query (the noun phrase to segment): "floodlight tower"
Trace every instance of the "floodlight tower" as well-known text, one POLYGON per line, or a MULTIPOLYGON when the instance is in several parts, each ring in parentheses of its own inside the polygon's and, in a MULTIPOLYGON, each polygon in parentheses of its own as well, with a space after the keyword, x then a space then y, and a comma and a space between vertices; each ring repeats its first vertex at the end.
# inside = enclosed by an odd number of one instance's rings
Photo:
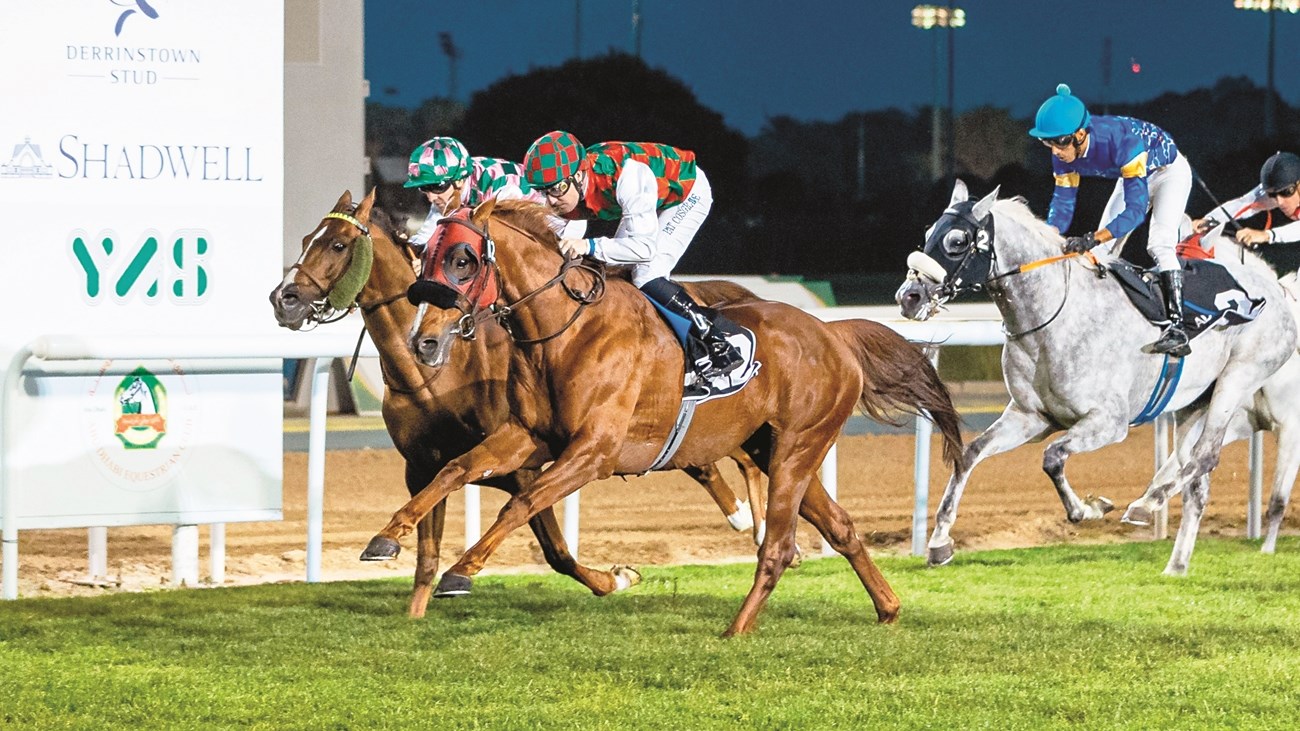
POLYGON ((912 26, 925 30, 947 28, 947 97, 946 114, 941 112, 939 70, 939 34, 935 33, 933 49, 933 83, 934 101, 932 107, 932 178, 936 180, 942 177, 952 177, 955 171, 955 136, 953 126, 954 74, 954 29, 965 25, 966 15, 963 9, 947 5, 918 5, 913 8, 911 18, 912 26), (946 156, 941 153, 945 130, 947 139, 946 156), (946 117, 946 125, 941 121, 946 117))

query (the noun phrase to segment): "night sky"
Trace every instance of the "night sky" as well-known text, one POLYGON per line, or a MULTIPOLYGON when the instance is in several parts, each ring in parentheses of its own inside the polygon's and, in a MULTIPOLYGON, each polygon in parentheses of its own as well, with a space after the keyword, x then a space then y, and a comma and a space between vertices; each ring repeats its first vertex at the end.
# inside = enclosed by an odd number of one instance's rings
MULTIPOLYGON (((836 121, 848 112, 898 107, 908 110, 930 104, 934 97, 934 40, 948 31, 914 29, 909 22, 914 3, 889 0, 824 0, 804 3, 769 0, 641 0, 643 59, 690 85, 701 103, 721 113, 728 124, 749 136, 758 132, 768 117, 783 115, 803 121, 836 121)), ((1026 117, 1063 81, 1093 107, 1105 100, 1131 102, 1206 86, 1225 76, 1248 76, 1264 87, 1266 80, 1268 18, 1264 12, 1235 10, 1231 0, 998 0, 964 2, 968 25, 955 31, 955 106, 958 112, 982 105, 1000 106, 1026 117), (1103 85, 1102 56, 1105 37, 1111 38, 1110 90, 1103 85)), ((449 95, 449 64, 439 45, 439 32, 449 32, 460 51, 455 96, 462 101, 506 75, 559 64, 575 55, 575 35, 582 57, 601 55, 612 48, 632 52, 631 0, 477 0, 455 3, 432 0, 365 0, 365 69, 373 101, 411 107, 430 97, 449 95), (575 32, 575 9, 581 7, 580 34, 575 32)), ((1300 104, 1300 15, 1276 13, 1276 89, 1289 104, 1300 104)))

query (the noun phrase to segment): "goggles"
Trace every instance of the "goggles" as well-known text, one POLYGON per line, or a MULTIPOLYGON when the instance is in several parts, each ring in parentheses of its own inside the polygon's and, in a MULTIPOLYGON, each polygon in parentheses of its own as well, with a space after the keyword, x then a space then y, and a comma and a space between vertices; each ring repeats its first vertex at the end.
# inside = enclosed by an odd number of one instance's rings
POLYGON ((555 200, 563 197, 570 189, 573 183, 573 177, 567 177, 549 186, 539 188, 539 190, 547 199, 555 200))
POLYGON ((1286 198, 1295 195, 1297 191, 1297 187, 1300 183, 1294 183, 1282 189, 1266 191, 1266 195, 1271 198, 1286 198))
POLYGON ((440 194, 444 193, 453 185, 453 181, 446 181, 441 183, 423 185, 418 187, 418 190, 423 193, 440 194))
POLYGON ((1073 134, 1050 138, 1039 139, 1046 147, 1062 149, 1070 146, 1075 143, 1075 138, 1073 134))

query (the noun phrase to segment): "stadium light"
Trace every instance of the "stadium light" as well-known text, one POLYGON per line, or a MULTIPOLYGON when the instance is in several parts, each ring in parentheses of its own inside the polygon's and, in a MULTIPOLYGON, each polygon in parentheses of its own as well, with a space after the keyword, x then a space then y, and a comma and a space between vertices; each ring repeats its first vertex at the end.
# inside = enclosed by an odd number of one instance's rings
POLYGON ((963 9, 949 5, 917 5, 912 10, 911 23, 914 27, 924 30, 947 28, 947 92, 946 125, 942 124, 939 97, 939 36, 935 34, 933 50, 933 78, 934 100, 932 107, 932 178, 936 180, 942 177, 952 178, 955 172, 955 134, 953 120, 954 76, 954 50, 953 29, 966 26, 966 15, 963 9), (941 129, 947 126, 946 158, 941 158, 942 138, 941 129))
POLYGON ((1244 10, 1255 10, 1267 13, 1268 19, 1267 66, 1267 92, 1265 102, 1264 124, 1266 137, 1273 138, 1276 134, 1276 117, 1274 95, 1275 24, 1274 17, 1275 10, 1293 13, 1300 12, 1300 0, 1234 0, 1234 8, 1244 10))

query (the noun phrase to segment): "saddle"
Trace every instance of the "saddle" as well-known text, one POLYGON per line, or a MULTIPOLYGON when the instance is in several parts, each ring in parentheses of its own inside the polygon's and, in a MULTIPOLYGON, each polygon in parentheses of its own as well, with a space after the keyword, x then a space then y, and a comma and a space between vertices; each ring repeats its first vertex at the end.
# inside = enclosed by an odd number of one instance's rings
MULTIPOLYGON (((1265 298, 1251 298, 1222 265, 1206 259, 1180 259, 1184 273, 1184 294, 1183 323, 1189 338, 1193 338, 1216 324, 1226 327, 1248 322, 1256 318, 1265 304, 1265 298)), ((1167 321, 1158 274, 1156 269, 1141 269, 1121 258, 1105 263, 1102 271, 1113 275, 1136 308, 1153 325, 1167 325, 1167 321)))

